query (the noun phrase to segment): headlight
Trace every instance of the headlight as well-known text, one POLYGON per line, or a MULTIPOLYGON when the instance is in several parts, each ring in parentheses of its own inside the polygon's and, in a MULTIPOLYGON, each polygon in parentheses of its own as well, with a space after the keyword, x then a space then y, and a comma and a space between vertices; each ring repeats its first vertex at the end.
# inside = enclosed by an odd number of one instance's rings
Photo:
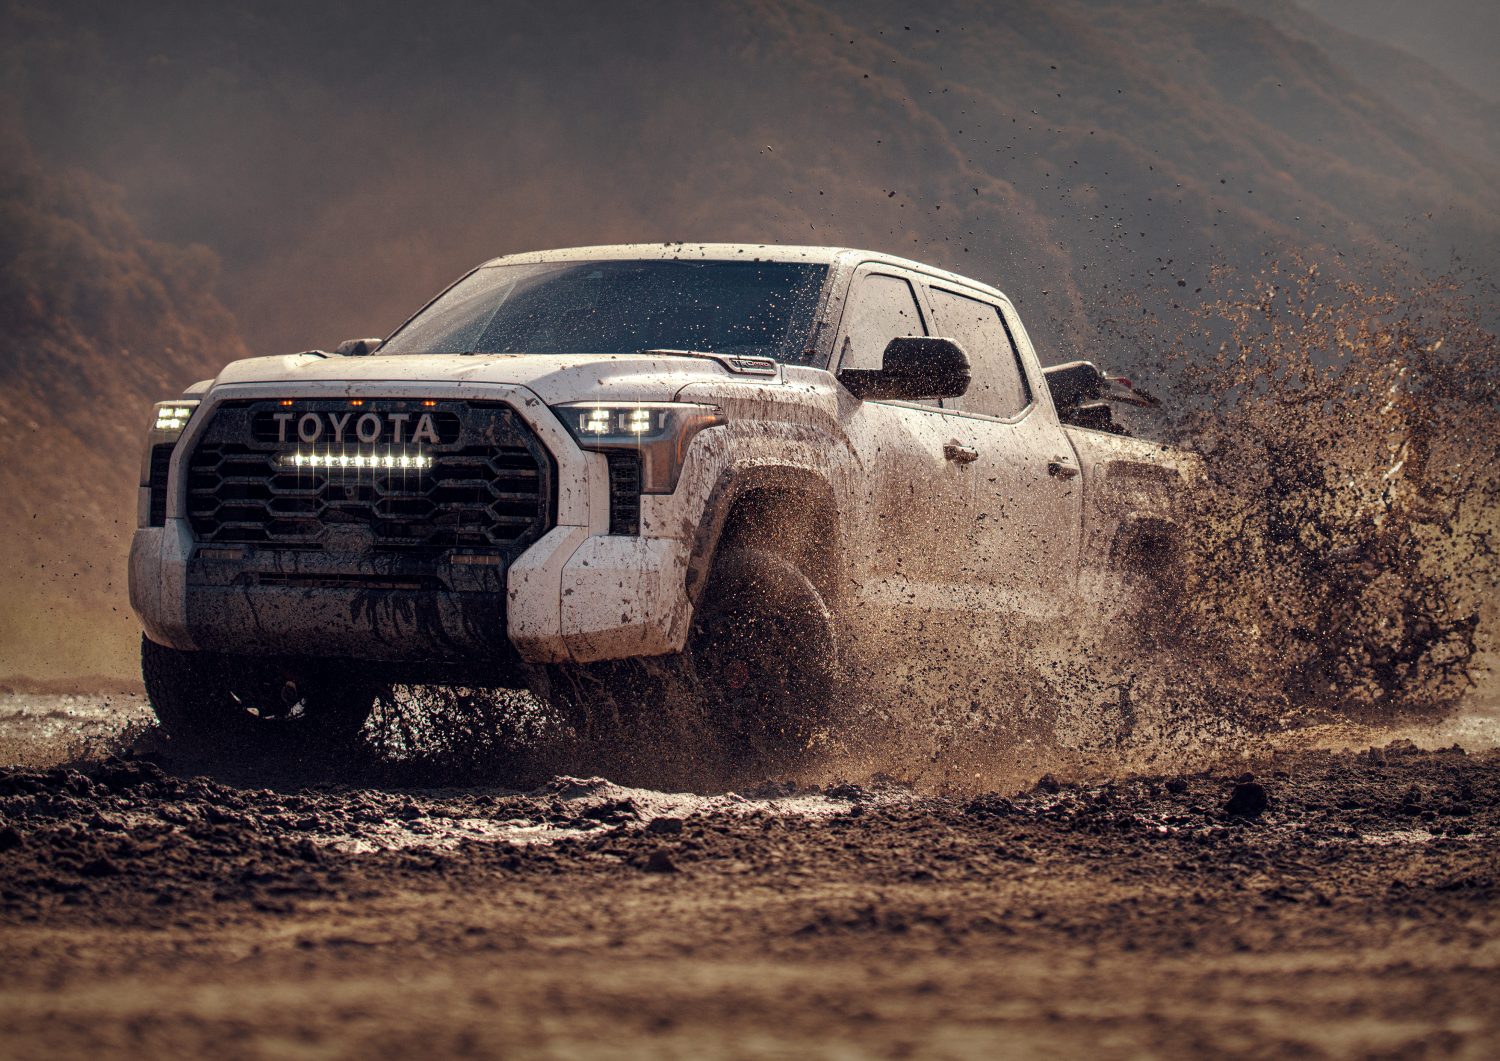
POLYGON ((664 402, 613 403, 609 402, 583 402, 554 406, 554 411, 583 449, 594 451, 637 453, 642 461, 642 493, 670 493, 675 490, 688 447, 699 431, 726 423, 721 410, 714 405, 664 402))
POLYGON ((158 403, 154 406, 141 466, 140 485, 145 488, 138 513, 140 526, 162 526, 165 522, 167 477, 173 449, 199 404, 196 398, 158 403))
POLYGON ((164 443, 175 443, 200 403, 195 399, 156 403, 154 407, 151 427, 149 445, 164 443))

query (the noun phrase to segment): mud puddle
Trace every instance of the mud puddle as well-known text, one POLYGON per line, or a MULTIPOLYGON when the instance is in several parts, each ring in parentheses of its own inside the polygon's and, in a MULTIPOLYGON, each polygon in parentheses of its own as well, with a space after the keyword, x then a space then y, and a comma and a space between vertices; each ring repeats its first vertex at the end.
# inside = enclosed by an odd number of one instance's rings
MULTIPOLYGON (((617 785, 601 778, 556 777, 537 790, 525 793, 424 793, 420 802, 409 799, 396 807, 394 817, 370 822, 368 815, 334 821, 332 828, 315 832, 312 839, 335 850, 352 854, 417 848, 451 850, 468 843, 492 843, 524 846, 580 839, 628 828, 661 837, 681 833, 685 819, 742 816, 820 819, 848 813, 853 804, 883 806, 909 797, 911 793, 894 785, 870 791, 853 785, 831 786, 827 792, 805 792, 776 796, 746 796, 732 791, 709 796, 667 792, 617 785)), ((792 790, 793 785, 763 785, 761 790, 792 790)))

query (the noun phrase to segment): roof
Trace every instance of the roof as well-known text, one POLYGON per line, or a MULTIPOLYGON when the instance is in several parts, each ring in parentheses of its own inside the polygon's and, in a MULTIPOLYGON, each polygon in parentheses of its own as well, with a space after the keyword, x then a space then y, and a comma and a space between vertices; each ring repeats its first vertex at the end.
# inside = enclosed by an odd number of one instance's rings
POLYGON ((599 261, 632 259, 663 260, 754 260, 832 265, 845 260, 853 263, 882 262, 1000 295, 996 288, 976 280, 919 262, 883 253, 842 247, 803 246, 762 243, 704 243, 668 242, 608 245, 526 252, 503 256, 485 262, 484 266, 571 261, 599 261))

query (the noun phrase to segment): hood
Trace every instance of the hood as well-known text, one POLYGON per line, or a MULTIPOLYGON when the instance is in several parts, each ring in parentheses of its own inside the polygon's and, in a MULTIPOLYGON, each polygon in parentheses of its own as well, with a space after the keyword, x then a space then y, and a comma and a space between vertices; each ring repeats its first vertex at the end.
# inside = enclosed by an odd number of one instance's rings
MULTIPOLYGON (((737 378, 723 365, 707 358, 634 354, 504 355, 378 355, 353 357, 298 354, 234 361, 214 380, 216 385, 247 383, 286 382, 291 390, 300 382, 337 382, 362 383, 376 381, 515 384, 526 387, 548 404, 598 396, 627 401, 669 400, 686 384, 727 381, 737 378)), ((762 384, 775 381, 764 377, 755 381, 762 384)))

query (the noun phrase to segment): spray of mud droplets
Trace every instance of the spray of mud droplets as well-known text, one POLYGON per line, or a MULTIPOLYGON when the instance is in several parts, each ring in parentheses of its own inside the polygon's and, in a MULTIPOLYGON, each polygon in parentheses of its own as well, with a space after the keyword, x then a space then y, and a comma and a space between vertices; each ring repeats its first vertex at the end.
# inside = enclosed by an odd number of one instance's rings
POLYGON ((1212 283, 1230 293, 1167 323, 1134 305, 1104 324, 1114 344, 1133 343, 1121 359, 1147 390, 1169 397, 1161 420, 1143 430, 1192 454, 1187 487, 1173 491, 1175 534, 1156 544, 1145 568, 1093 577, 1085 617, 1055 631, 1020 627, 1007 645, 976 643, 973 631, 947 630, 927 643, 893 631, 879 642, 884 653, 906 652, 905 681, 882 698, 880 737, 849 742, 864 754, 844 760, 851 769, 885 769, 928 789, 1002 788, 1048 769, 1060 776, 1192 768, 1286 744, 1318 727, 1429 721, 1454 713, 1482 670, 1495 621, 1500 483, 1500 351, 1472 285, 1445 278, 1419 287, 1333 281, 1301 262, 1290 269, 1272 266, 1246 286, 1224 271, 1212 283))
POLYGON ((1195 312, 1177 337, 1165 340, 1160 322, 1138 316, 1133 331, 1142 356, 1171 394, 1173 440, 1202 456, 1203 479, 1183 500, 1179 550, 1139 605, 1143 643, 1200 686, 1209 679, 1219 699, 1247 725, 1334 715, 1369 721, 1449 713, 1469 689, 1489 630, 1497 572, 1495 541, 1500 483, 1500 357, 1481 304, 1457 281, 1446 277, 1400 294, 1368 284, 1328 280, 1300 261, 1293 268, 1269 267, 1243 296, 1218 299, 1195 312))

